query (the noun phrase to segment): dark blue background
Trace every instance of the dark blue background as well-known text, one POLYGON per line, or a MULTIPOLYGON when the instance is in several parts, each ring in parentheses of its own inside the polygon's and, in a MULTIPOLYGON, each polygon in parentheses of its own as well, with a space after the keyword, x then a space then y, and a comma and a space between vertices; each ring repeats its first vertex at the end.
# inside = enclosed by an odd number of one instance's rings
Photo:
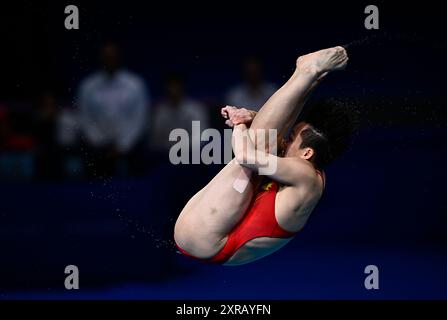
POLYGON ((96 66, 96 52, 101 41, 112 37, 123 43, 129 67, 147 79, 156 100, 161 94, 161 79, 168 71, 179 70, 187 74, 190 94, 205 100, 217 112, 223 91, 238 80, 241 59, 255 53, 265 61, 268 78, 281 85, 292 71, 297 55, 321 48, 363 40, 348 47, 351 63, 345 72, 331 75, 311 99, 332 97, 343 103, 357 105, 361 111, 362 127, 351 150, 327 170, 328 183, 324 196, 306 227, 287 248, 261 261, 235 268, 205 265, 178 255, 172 245, 172 226, 182 205, 216 173, 220 167, 159 165, 142 179, 98 182, 22 183, 0 183, 0 298, 101 298, 202 299, 225 298, 318 299, 447 298, 446 212, 445 187, 446 136, 445 62, 446 44, 441 28, 442 11, 432 5, 380 6, 380 31, 366 31, 363 25, 365 3, 328 5, 321 2, 306 6, 275 3, 178 5, 161 8, 139 3, 78 2, 81 9, 81 30, 67 31, 63 29, 63 4, 22 2, 9 10, 2 29, 5 48, 1 59, 6 76, 1 79, 2 99, 29 99, 44 86, 54 86, 61 97, 71 99, 79 81, 96 66), (76 264, 81 270, 81 291, 69 292, 63 289, 64 269, 67 264, 76 264), (376 264, 380 270, 380 290, 368 291, 363 287, 365 265, 376 264))

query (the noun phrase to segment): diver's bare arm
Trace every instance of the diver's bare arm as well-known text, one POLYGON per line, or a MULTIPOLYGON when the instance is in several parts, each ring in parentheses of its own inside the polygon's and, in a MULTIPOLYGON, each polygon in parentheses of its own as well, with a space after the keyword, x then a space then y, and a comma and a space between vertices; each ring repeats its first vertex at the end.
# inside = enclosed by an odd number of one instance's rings
POLYGON ((239 124, 234 127, 233 132, 233 149, 236 161, 243 167, 248 170, 271 177, 271 178, 283 184, 295 186, 311 177, 308 173, 310 171, 302 165, 304 164, 296 158, 284 158, 276 156, 260 150, 257 150, 253 141, 248 134, 249 130, 245 124, 239 124))

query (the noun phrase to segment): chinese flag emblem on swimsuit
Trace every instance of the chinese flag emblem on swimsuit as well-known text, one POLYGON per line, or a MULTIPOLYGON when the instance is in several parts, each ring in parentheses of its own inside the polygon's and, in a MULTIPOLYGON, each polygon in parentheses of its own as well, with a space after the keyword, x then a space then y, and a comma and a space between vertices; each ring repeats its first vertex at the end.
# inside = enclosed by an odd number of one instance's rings
POLYGON ((264 184, 263 189, 263 190, 268 191, 272 188, 273 184, 273 182, 271 182, 264 184))

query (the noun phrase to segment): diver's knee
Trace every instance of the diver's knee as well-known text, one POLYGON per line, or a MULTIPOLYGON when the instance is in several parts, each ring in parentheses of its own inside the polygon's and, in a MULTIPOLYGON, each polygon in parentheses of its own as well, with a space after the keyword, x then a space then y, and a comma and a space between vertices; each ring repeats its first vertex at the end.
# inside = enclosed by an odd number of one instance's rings
POLYGON ((179 247, 196 257, 201 258, 208 258, 214 256, 221 248, 223 239, 219 237, 215 237, 212 233, 205 230, 204 226, 193 226, 187 223, 179 221, 176 225, 174 231, 174 240, 178 247, 179 247))
POLYGON ((177 219, 174 229, 174 239, 177 245, 181 246, 184 244, 188 237, 188 233, 186 229, 186 224, 184 220, 179 218, 180 219, 177 219))
POLYGON ((178 246, 186 250, 192 247, 197 247, 200 240, 198 235, 197 230, 188 219, 183 219, 179 218, 176 223, 174 229, 174 240, 178 246))

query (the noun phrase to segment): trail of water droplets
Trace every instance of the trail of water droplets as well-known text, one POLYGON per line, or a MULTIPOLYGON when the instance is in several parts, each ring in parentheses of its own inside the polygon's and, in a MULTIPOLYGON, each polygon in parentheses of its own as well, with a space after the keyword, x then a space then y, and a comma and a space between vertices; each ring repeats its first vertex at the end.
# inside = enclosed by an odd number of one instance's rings
MULTIPOLYGON (((144 225, 136 219, 130 218, 121 212, 123 211, 117 208, 116 213, 119 219, 126 224, 126 226, 134 228, 138 233, 143 234, 151 240, 154 244, 157 249, 163 249, 168 250, 172 252, 177 252, 174 241, 161 238, 152 228, 144 225)), ((135 235, 131 235, 131 238, 135 238, 135 235)))
MULTIPOLYGON (((170 239, 164 239, 155 231, 150 226, 144 225, 138 220, 130 217, 126 215, 125 209, 115 208, 114 213, 122 223, 123 222, 129 229, 133 228, 132 229, 141 234, 142 234, 151 240, 157 249, 161 249, 168 250, 172 252, 178 252, 175 245, 174 241, 170 239)), ((90 192, 90 197, 111 202, 117 205, 118 201, 122 198, 122 195, 115 185, 112 182, 112 178, 103 178, 100 182, 102 187, 110 189, 104 194, 97 194, 93 192, 90 192)), ((169 222, 172 223, 174 218, 170 218, 170 219, 164 222, 165 223, 169 222)), ((130 237, 135 240, 135 234, 131 234, 130 237)))

